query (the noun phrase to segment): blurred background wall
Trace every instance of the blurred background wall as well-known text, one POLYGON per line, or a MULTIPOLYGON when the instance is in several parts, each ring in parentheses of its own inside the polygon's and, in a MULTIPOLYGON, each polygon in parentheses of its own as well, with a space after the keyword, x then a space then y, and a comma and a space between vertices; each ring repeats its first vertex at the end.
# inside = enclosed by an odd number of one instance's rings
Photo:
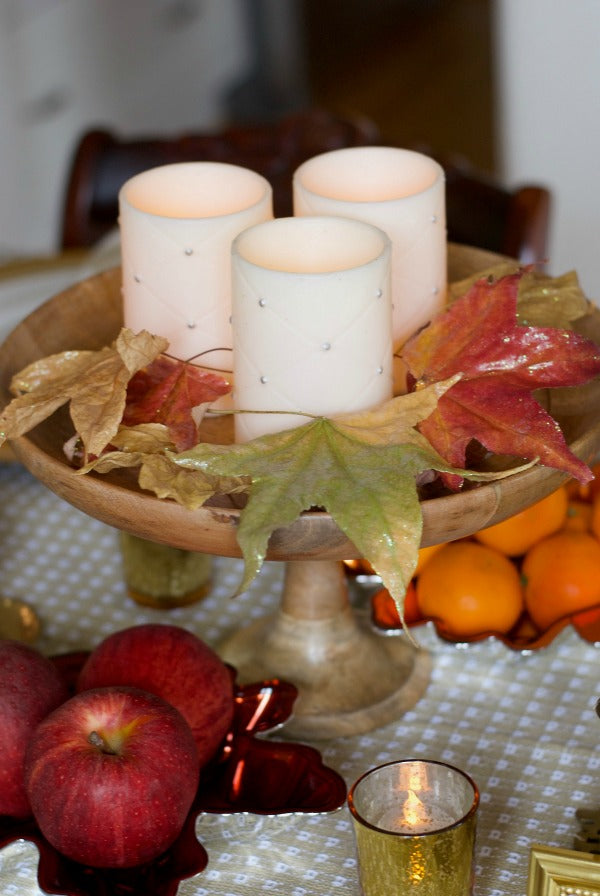
POLYGON ((66 165, 79 135, 91 126, 104 125, 126 134, 218 127, 224 116, 222 92, 247 68, 250 56, 238 0, 23 0, 0 0, 0 174, 3 198, 0 213, 0 247, 32 251, 51 247, 56 239, 66 165))
POLYGON ((495 136, 498 172, 509 183, 534 179, 550 186, 554 198, 549 269, 553 274, 576 268, 588 296, 600 303, 600 1, 590 0, 495 0, 494 18, 495 136))
POLYGON ((78 137, 90 127, 105 126, 125 136, 211 130, 233 121, 269 120, 312 103, 342 115, 368 115, 379 125, 384 139, 399 145, 424 147, 443 155, 458 155, 514 187, 525 180, 544 183, 553 191, 554 205, 549 269, 556 274, 575 267, 589 295, 600 298, 600 255, 596 247, 599 222, 597 174, 600 164, 600 0, 235 0, 0 0, 0 254, 43 252, 56 248, 66 168, 78 137))

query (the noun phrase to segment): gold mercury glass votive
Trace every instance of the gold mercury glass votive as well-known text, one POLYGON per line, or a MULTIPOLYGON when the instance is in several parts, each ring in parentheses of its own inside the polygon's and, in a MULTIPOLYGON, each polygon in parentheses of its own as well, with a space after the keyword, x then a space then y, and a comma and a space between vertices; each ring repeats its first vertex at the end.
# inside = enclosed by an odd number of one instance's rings
POLYGON ((168 609, 187 605, 197 602, 206 596, 210 588, 212 569, 212 556, 204 553, 184 550, 150 541, 125 532, 120 532, 120 542, 124 575, 129 596, 140 605, 160 609, 168 609))
POLYGON ((474 872, 473 859, 479 791, 473 780, 464 772, 442 762, 418 760, 402 760, 388 763, 368 771, 356 781, 349 791, 348 802, 353 821, 356 844, 360 885, 363 896, 389 896, 393 893, 412 894, 416 896, 467 896, 472 893, 474 872))

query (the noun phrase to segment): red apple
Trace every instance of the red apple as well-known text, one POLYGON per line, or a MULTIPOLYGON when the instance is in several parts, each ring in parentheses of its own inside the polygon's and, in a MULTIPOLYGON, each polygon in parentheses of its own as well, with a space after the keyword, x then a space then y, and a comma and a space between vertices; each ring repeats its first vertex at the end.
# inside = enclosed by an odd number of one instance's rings
POLYGON ((228 668, 213 650, 194 634, 178 626, 158 624, 145 624, 124 629, 109 636, 94 649, 81 670, 77 685, 78 692, 91 688, 119 685, 133 686, 156 694, 176 707, 188 722, 196 739, 201 767, 212 758, 230 727, 233 716, 234 700, 232 676, 228 668))
POLYGON ((30 817, 31 811, 24 785, 24 759, 26 747, 32 733, 43 718, 68 698, 67 688, 53 663, 34 648, 13 640, 0 639, 0 814, 21 818, 30 817))
POLYGON ((46 838, 57 850, 75 861, 96 867, 121 868, 142 864, 155 858, 168 848, 180 833, 196 793, 199 779, 199 761, 191 730, 179 712, 159 697, 134 688, 103 688, 84 692, 65 702, 42 721, 33 734, 26 753, 25 770, 26 789, 37 824, 46 838))

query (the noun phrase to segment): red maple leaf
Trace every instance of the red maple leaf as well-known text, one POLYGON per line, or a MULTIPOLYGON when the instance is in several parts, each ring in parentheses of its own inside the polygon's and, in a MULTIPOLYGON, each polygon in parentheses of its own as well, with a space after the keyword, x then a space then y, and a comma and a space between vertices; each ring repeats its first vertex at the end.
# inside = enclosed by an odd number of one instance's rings
MULTIPOLYGON (((557 423, 534 398, 532 391, 544 387, 575 386, 588 381, 600 373, 600 347, 590 340, 570 330, 519 325, 517 318, 517 296, 521 272, 492 281, 482 277, 466 294, 407 343, 402 354, 411 378, 420 386, 439 381, 461 372, 463 378, 440 398, 436 411, 418 427, 436 450, 451 464, 464 468, 467 445, 474 439, 493 453, 540 460, 544 465, 562 470, 584 483, 594 478, 589 468, 571 452, 557 423)), ((455 479, 447 482, 454 487, 461 483, 455 479)))
POLYGON ((128 384, 126 405, 122 421, 127 426, 150 422, 161 423, 167 426, 177 451, 181 452, 198 444, 197 425, 192 415, 192 408, 215 400, 230 391, 230 384, 220 375, 200 368, 190 363, 174 359, 162 354, 147 367, 133 376, 128 384))

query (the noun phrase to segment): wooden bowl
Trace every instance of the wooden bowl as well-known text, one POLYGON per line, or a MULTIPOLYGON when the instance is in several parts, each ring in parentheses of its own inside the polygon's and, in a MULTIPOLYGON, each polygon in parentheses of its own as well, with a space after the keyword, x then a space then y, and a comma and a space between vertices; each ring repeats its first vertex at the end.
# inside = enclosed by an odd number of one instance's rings
MULTIPOLYGON (((74 432, 65 407, 27 435, 12 442, 14 453, 36 478, 75 507, 115 527, 157 542, 167 543, 180 548, 233 557, 241 556, 236 536, 240 512, 225 495, 192 512, 170 500, 162 500, 140 489, 133 472, 122 470, 103 475, 77 473, 63 456, 62 445, 74 432)), ((121 274, 117 267, 70 287, 38 308, 12 332, 1 348, 0 399, 4 405, 10 400, 9 384, 13 375, 36 359, 69 349, 98 349, 112 342, 122 325, 121 274)), ((540 465, 506 479, 422 502, 424 546, 462 537, 508 517, 553 491, 566 477, 559 472, 540 465)), ((359 553, 326 512, 303 513, 292 525, 274 531, 266 559, 273 560, 315 559, 336 560, 359 558, 359 553)), ((573 451, 588 464, 600 449, 600 383, 595 381, 582 387, 549 391, 549 411, 558 420, 573 451)), ((497 255, 453 244, 449 248, 449 281, 455 281, 487 268, 500 260, 497 255)), ((578 329, 600 343, 600 312, 593 311, 578 323, 578 329)), ((213 433, 205 435, 206 440, 226 441, 228 437, 213 433)))

